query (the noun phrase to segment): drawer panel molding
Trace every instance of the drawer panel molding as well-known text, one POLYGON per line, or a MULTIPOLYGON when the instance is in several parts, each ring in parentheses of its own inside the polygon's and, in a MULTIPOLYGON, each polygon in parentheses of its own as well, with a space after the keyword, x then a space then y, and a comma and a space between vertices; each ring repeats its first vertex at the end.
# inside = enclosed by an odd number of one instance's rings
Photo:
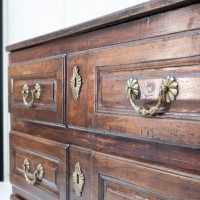
POLYGON ((65 103, 65 63, 66 55, 57 56, 51 57, 25 62, 13 64, 9 67, 9 112, 25 120, 32 121, 40 121, 44 123, 48 123, 63 124, 65 119, 64 105, 65 103))
POLYGON ((40 195, 42 195, 44 199, 61 200, 66 200, 67 194, 67 182, 68 172, 67 168, 68 164, 68 145, 66 145, 42 139, 38 140, 38 138, 34 137, 21 133, 12 131, 10 134, 10 148, 11 152, 10 157, 10 177, 11 183, 22 190, 24 190, 40 200, 40 195))

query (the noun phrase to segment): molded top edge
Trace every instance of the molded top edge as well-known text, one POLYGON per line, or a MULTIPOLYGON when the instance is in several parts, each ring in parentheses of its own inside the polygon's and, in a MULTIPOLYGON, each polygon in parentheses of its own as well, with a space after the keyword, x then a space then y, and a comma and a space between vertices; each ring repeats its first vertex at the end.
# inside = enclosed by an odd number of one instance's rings
POLYGON ((10 45, 6 46, 6 51, 11 52, 18 50, 27 48, 42 44, 56 40, 66 37, 70 37, 78 35, 103 28, 130 21, 145 17, 150 15, 155 14, 177 8, 186 6, 195 3, 199 2, 199 0, 152 0, 121 10, 113 13, 82 23, 69 27, 50 33, 30 39, 10 45))

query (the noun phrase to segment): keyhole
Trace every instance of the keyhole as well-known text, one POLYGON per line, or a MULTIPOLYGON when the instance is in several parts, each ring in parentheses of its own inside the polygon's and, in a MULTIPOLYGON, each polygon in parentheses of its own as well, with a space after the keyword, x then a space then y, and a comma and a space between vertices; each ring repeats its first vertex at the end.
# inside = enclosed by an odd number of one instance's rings
POLYGON ((74 80, 74 86, 76 89, 77 82, 76 77, 74 80))
POLYGON ((77 184, 79 184, 79 175, 77 173, 77 184))

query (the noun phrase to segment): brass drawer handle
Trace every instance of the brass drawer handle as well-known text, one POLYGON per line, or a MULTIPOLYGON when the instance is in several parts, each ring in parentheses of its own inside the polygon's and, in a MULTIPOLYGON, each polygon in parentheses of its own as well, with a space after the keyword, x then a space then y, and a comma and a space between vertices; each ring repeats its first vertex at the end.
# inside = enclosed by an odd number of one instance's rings
POLYGON ((36 83, 35 88, 36 89, 32 90, 31 89, 32 99, 29 103, 27 100, 28 100, 29 93, 29 89, 27 85, 25 84, 23 87, 22 91, 21 91, 22 93, 24 105, 29 108, 32 107, 34 102, 35 98, 38 99, 40 98, 41 92, 41 88, 39 84, 37 84, 36 83))
POLYGON ((146 115, 152 115, 156 114, 160 107, 162 102, 166 102, 169 103, 175 100, 177 95, 178 95, 178 84, 175 79, 175 78, 171 76, 168 76, 162 80, 162 83, 160 89, 157 105, 148 109, 142 108, 135 105, 134 100, 138 99, 140 95, 140 88, 137 80, 135 79, 130 79, 127 81, 126 88, 126 92, 127 98, 130 102, 135 111, 139 114, 146 115))
POLYGON ((43 168, 41 164, 38 164, 37 167, 36 171, 34 173, 34 178, 32 181, 28 176, 29 169, 30 167, 28 159, 25 159, 24 162, 24 164, 22 165, 24 172, 25 179, 28 184, 34 185, 37 179, 41 180, 43 177, 43 172, 44 174, 43 168))
POLYGON ((73 179, 74 185, 76 192, 77 196, 81 197, 80 196, 82 195, 84 182, 84 176, 82 172, 81 171, 80 164, 78 163, 76 163, 75 168, 75 170, 73 174, 73 179))

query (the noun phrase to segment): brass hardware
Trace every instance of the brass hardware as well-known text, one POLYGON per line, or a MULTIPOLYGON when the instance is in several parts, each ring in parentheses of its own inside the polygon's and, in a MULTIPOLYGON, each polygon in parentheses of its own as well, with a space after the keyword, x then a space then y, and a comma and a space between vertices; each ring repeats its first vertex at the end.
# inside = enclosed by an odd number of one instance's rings
POLYGON ((171 76, 168 76, 162 80, 162 82, 159 93, 158 101, 156 105, 157 106, 152 107, 148 109, 142 108, 135 105, 134 100, 138 99, 140 95, 140 90, 138 82, 136 79, 130 79, 127 81, 126 88, 126 92, 127 98, 130 102, 135 111, 139 114, 146 115, 154 115, 158 111, 160 107, 162 102, 166 102, 169 103, 175 100, 177 95, 178 95, 178 84, 175 79, 175 78, 171 76))
POLYGON ((71 83, 70 83, 71 85, 72 93, 74 100, 77 100, 79 96, 82 84, 82 79, 79 73, 79 69, 76 65, 73 69, 73 74, 71 79, 71 83))
POLYGON ((41 180, 43 177, 43 172, 44 174, 43 168, 41 164, 38 164, 37 167, 36 171, 34 173, 34 177, 32 181, 28 176, 28 174, 30 167, 28 159, 25 159, 23 165, 22 165, 24 172, 25 179, 28 184, 34 185, 37 179, 41 180))
POLYGON ((78 163, 76 163, 75 168, 75 172, 73 174, 73 179, 74 185, 76 192, 77 196, 78 196, 80 197, 82 193, 83 189, 84 181, 84 175, 82 173, 80 168, 80 164, 78 163))
POLYGON ((35 89, 33 90, 31 90, 32 98, 33 99, 29 102, 27 102, 27 101, 29 94, 29 89, 27 85, 26 84, 22 87, 24 88, 21 90, 23 98, 24 105, 29 108, 32 107, 34 102, 35 98, 38 99, 40 98, 41 92, 41 88, 39 84, 37 84, 35 85, 35 89))

